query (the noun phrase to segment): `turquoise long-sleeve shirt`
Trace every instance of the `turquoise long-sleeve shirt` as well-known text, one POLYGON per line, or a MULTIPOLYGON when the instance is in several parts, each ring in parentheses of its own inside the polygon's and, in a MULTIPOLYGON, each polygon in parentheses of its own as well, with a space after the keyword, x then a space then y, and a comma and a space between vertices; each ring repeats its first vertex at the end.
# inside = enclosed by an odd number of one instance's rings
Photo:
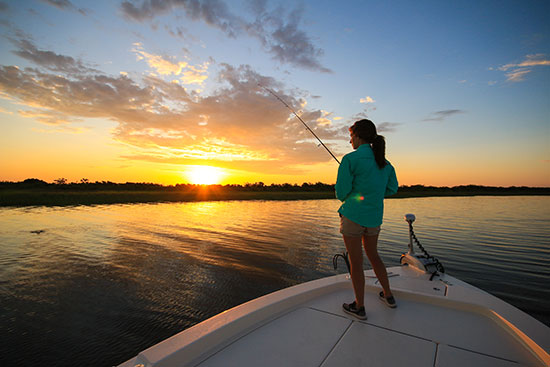
POLYGON ((384 197, 392 195, 396 193, 398 189, 398 182, 396 176, 394 167, 388 162, 384 168, 380 169, 375 160, 373 151, 370 144, 362 144, 354 151, 345 155, 342 159, 338 172, 337 181, 335 186, 336 196, 343 203, 337 211, 352 221, 366 227, 376 227, 382 224, 384 204, 384 197))

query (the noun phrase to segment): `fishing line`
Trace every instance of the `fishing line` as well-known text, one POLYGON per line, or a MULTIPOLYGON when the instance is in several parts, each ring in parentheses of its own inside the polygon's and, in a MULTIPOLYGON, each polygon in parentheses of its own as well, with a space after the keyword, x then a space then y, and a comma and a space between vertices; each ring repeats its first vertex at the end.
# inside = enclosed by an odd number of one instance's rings
POLYGON ((299 119, 299 120, 313 135, 319 142, 336 161, 339 165, 341 163, 340 162, 335 156, 321 140, 314 132, 288 104, 281 98, 275 93, 271 90, 259 84, 257 85, 259 86, 267 91, 271 94, 276 98, 293 113, 295 117, 299 119))

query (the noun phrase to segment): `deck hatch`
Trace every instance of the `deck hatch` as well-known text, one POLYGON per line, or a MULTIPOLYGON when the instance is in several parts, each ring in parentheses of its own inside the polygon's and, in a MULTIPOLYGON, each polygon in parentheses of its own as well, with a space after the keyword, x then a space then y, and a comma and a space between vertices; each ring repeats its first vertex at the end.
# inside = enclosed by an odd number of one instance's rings
POLYGON ((357 366, 382 367, 391 366, 408 366, 412 367, 421 366, 433 366, 434 362, 436 347, 435 343, 418 338, 387 330, 360 322, 354 322, 339 343, 326 360, 321 366, 326 367, 357 366))
POLYGON ((244 336, 198 365, 199 367, 228 366, 260 366, 264 367, 297 366, 319 366, 347 329, 352 321, 345 318, 308 308, 299 308, 274 320, 244 336))

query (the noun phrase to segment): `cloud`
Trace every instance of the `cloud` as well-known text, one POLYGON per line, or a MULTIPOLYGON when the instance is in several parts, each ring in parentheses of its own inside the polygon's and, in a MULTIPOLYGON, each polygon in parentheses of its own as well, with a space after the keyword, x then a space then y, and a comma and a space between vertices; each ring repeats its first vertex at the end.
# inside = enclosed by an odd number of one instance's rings
POLYGON ((40 133, 48 133, 50 134, 57 133, 82 134, 87 132, 91 129, 84 127, 62 126, 58 126, 51 128, 47 129, 41 128, 32 128, 33 131, 40 133))
POLYGON ((53 52, 40 50, 28 39, 9 39, 13 44, 18 47, 18 50, 12 51, 16 55, 29 61, 37 65, 53 71, 67 73, 83 73, 96 72, 97 70, 85 66, 82 61, 73 58, 69 56, 60 55, 53 52))
POLYGON ((177 75, 181 74, 182 70, 186 68, 188 64, 187 62, 175 62, 163 56, 150 54, 144 51, 140 43, 133 44, 135 47, 132 51, 136 53, 138 60, 143 60, 145 59, 149 66, 156 70, 159 74, 164 75, 168 75, 172 74, 177 75))
POLYGON ((168 12, 173 11, 179 8, 183 8, 188 17, 195 21, 202 20, 211 26, 220 29, 229 36, 234 38, 243 31, 243 22, 239 17, 232 14, 225 3, 219 0, 211 0, 206 2, 202 2, 191 0, 143 0, 139 6, 134 5, 134 2, 128 1, 123 1, 120 8, 124 16, 128 19, 135 21, 142 22, 150 20, 158 16, 168 12))
POLYGON ((56 7, 59 9, 64 10, 77 11, 83 15, 87 15, 87 11, 84 9, 75 7, 69 0, 40 0, 43 2, 56 7))
POLYGON ((207 73, 209 64, 207 61, 201 65, 197 66, 190 65, 186 62, 182 61, 175 61, 174 58, 151 54, 144 51, 142 45, 139 43, 135 43, 132 51, 136 53, 138 60, 145 60, 151 68, 153 68, 159 75, 170 75, 181 76, 180 79, 184 84, 196 84, 201 85, 208 77, 207 73))
POLYGON ((421 121, 432 121, 441 122, 452 116, 463 113, 466 111, 455 109, 450 109, 452 110, 447 110, 439 111, 432 113, 431 116, 421 121))
MULTIPOLYGON (((356 121, 363 119, 371 119, 363 112, 354 115, 345 125, 340 124, 339 127, 337 136, 342 139, 349 139, 349 127, 353 125, 356 121)), ((387 132, 395 132, 400 125, 403 125, 400 123, 386 122, 378 123, 373 121, 377 129, 377 132, 380 134, 387 132)))
POLYGON ((333 113, 328 111, 322 110, 319 111, 321 114, 319 118, 318 116, 315 120, 317 126, 331 126, 332 124, 332 120, 329 118, 331 117, 333 113))
POLYGON ((0 1, 0 11, 6 11, 10 8, 9 7, 4 1, 0 1))
POLYGON ((520 82, 525 80, 525 76, 529 73, 532 72, 534 67, 543 66, 550 66, 550 60, 547 59, 544 54, 535 54, 531 55, 527 55, 525 60, 519 63, 512 63, 504 65, 498 68, 498 70, 506 72, 507 81, 514 82, 520 82))
POLYGON ((369 96, 364 97, 366 98, 362 98, 360 99, 360 103, 372 103, 376 102, 369 96))
POLYGON ((71 8, 74 7, 70 1, 68 0, 40 0, 43 2, 52 5, 61 9, 71 8))
POLYGON ((544 58, 544 54, 537 54, 533 55, 527 55, 525 60, 518 64, 507 64, 500 67, 499 66, 499 70, 506 71, 511 68, 524 67, 538 66, 542 65, 546 65, 546 66, 550 65, 550 60, 545 60, 544 58))
POLYGON ((0 113, 6 114, 13 115, 13 112, 7 110, 1 107, 0 108, 0 113))
MULTIPOLYGON (((271 10, 267 9, 265 1, 258 0, 249 2, 250 8, 255 18, 250 21, 232 13, 224 1, 218 0, 203 2, 188 0, 143 0, 136 7, 135 2, 123 1, 120 10, 127 19, 142 22, 151 20, 157 16, 179 9, 183 9, 188 18, 196 21, 200 20, 211 26, 224 32, 228 37, 235 38, 241 35, 246 34, 259 40, 265 50, 281 63, 286 63, 310 70, 330 73, 331 70, 321 65, 319 58, 324 54, 323 50, 315 46, 310 38, 300 27, 303 10, 299 8, 292 10, 289 14, 281 7, 271 10)), ((183 37, 183 29, 179 28, 178 33, 170 32, 183 37)))
MULTIPOLYGON (((173 30, 170 26, 166 25, 164 27, 167 32, 174 37, 177 37, 182 39, 187 42, 199 42, 199 39, 192 35, 191 34, 185 27, 179 26, 175 27, 173 30)), ((188 50, 186 49, 184 48, 184 50, 188 50)))
MULTIPOLYGON (((271 88, 293 108, 299 110, 305 101, 297 95, 285 91, 282 84, 270 77, 261 75, 248 66, 234 67, 223 63, 217 78, 223 85, 206 96, 189 93, 183 86, 151 75, 135 80, 123 74, 111 76, 100 73, 78 73, 63 75, 55 71, 61 65, 74 65, 67 56, 55 55, 54 60, 66 61, 46 63, 52 71, 35 68, 21 69, 15 66, 0 66, 0 97, 13 100, 26 107, 19 114, 47 125, 66 130, 83 119, 94 118, 111 120, 117 124, 113 131, 113 138, 127 145, 134 153, 128 155, 127 159, 140 159, 163 163, 224 165, 231 160, 231 166, 237 169, 254 169, 260 172, 276 169, 291 171, 293 166, 329 161, 331 157, 320 149, 304 126, 277 100, 257 84, 271 88)), ((329 113, 318 110, 303 110, 302 118, 330 148, 336 136, 334 128, 323 121, 329 113)), ((39 65, 44 65, 44 61, 36 60, 39 65)))
POLYGON ((385 132, 393 132, 395 131, 397 127, 401 125, 401 123, 383 122, 379 124, 377 124, 377 131, 378 133, 385 132))
MULTIPOLYGON (((115 78, 99 74, 90 76, 85 74, 77 74, 67 77, 62 75, 45 73, 39 70, 30 68, 22 70, 14 66, 3 66, 0 70, 0 92, 19 101, 33 109, 24 113, 40 116, 42 122, 46 121, 50 124, 58 124, 70 122, 72 118, 85 117, 105 117, 118 121, 127 121, 146 124, 156 111, 162 111, 163 91, 156 91, 149 87, 141 87, 125 76, 115 78)), ((180 95, 188 95, 183 90, 179 90, 180 95)), ((178 89, 171 91, 166 88, 169 93, 177 93, 178 89)), ((175 86, 171 88, 183 88, 175 86)))
POLYGON ((34 110, 19 110, 18 113, 20 116, 28 118, 33 118, 42 123, 47 125, 58 126, 71 124, 69 123, 80 121, 69 116, 63 113, 59 113, 55 111, 41 111, 36 109, 34 110))
MULTIPOLYGON (((369 117, 367 114, 368 111, 365 108, 364 110, 352 116, 350 123, 352 123, 358 120, 365 119, 369 119, 369 117)), ((347 129, 346 132, 347 134, 347 129)))
POLYGON ((183 83, 184 84, 195 84, 202 85, 202 83, 209 77, 206 75, 202 74, 199 72, 195 70, 188 70, 183 73, 183 75, 180 79, 183 83))
POLYGON ((525 75, 531 72, 533 70, 527 69, 516 69, 512 71, 507 73, 506 72, 507 81, 514 82, 519 82, 525 80, 525 75))
POLYGON ((303 31, 299 29, 303 10, 297 8, 291 12, 287 18, 288 22, 284 23, 280 16, 280 8, 270 13, 263 9, 254 23, 247 25, 248 33, 259 38, 263 46, 278 60, 284 63, 288 63, 308 69, 328 73, 333 72, 329 69, 322 66, 318 60, 325 53, 322 49, 315 47, 308 35, 303 31), (268 27, 271 23, 272 27, 268 27))

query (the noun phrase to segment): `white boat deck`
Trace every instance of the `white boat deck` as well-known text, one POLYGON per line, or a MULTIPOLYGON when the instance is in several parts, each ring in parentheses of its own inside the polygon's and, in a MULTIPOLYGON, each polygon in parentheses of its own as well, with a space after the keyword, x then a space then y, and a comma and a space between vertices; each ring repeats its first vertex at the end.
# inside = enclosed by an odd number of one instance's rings
POLYGON ((459 366, 550 366, 550 329, 514 307, 476 288, 447 275, 428 280, 428 275, 406 267, 389 268, 391 285, 398 305, 397 309, 390 309, 377 299, 380 288, 371 271, 366 272, 366 309, 368 320, 361 321, 343 312, 341 304, 354 299, 351 283, 344 274, 298 285, 257 299, 218 315, 146 350, 121 366, 198 366, 202 367, 225 366, 301 366, 339 367, 344 366, 406 366, 410 367, 459 366))

